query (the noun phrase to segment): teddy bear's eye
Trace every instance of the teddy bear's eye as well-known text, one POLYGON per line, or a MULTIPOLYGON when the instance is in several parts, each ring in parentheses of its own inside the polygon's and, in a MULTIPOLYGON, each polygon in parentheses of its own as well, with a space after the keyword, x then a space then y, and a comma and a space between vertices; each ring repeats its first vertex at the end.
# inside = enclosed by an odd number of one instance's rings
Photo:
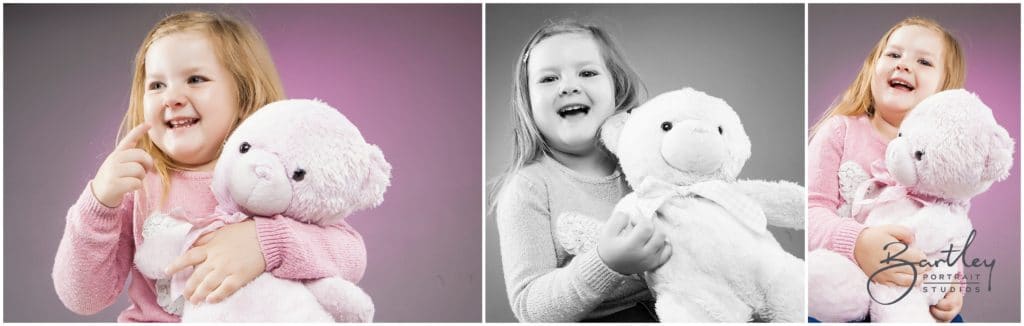
POLYGON ((914 154, 916 160, 920 161, 922 158, 924 154, 924 152, 922 151, 916 151, 914 154))
POLYGON ((902 132, 898 133, 897 137, 902 137, 902 133, 900 133, 902 132))
POLYGON ((667 131, 671 130, 673 126, 671 122, 663 122, 661 125, 661 129, 665 131, 667 131))
POLYGON ((240 145, 239 151, 240 153, 244 153, 248 152, 251 147, 250 143, 244 142, 240 145))
POLYGON ((723 133, 723 129, 720 125, 718 128, 718 131, 721 136, 723 133))
POLYGON ((295 170, 291 178, 295 181, 301 181, 303 180, 306 173, 307 172, 303 169, 300 168, 295 170))

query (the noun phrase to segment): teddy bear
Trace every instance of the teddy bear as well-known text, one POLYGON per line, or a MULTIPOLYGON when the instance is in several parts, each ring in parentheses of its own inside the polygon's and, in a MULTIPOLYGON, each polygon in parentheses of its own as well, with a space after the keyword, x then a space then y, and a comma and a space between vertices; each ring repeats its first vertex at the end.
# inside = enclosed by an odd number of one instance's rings
MULTIPOLYGON (((972 236, 973 228, 968 214, 970 199, 986 191, 995 182, 1007 178, 1013 161, 1014 142, 1006 130, 997 123, 991 110, 974 94, 962 89, 941 91, 928 97, 916 106, 901 123, 897 137, 888 144, 884 161, 875 161, 871 168, 870 178, 855 188, 849 208, 849 216, 868 226, 895 224, 906 227, 915 233, 915 241, 911 244, 925 253, 932 269, 928 274, 943 285, 936 285, 929 277, 930 284, 912 288, 885 285, 873 282, 853 261, 826 249, 817 249, 808 254, 809 272, 809 315, 825 322, 861 321, 869 315, 872 322, 935 322, 928 309, 945 296, 947 290, 959 291, 962 279, 957 274, 961 269, 956 260, 948 261, 964 250, 972 236)), ((911 262, 900 259, 897 254, 891 264, 921 268, 920 262, 911 262)), ((895 250, 902 250, 906 245, 894 242, 895 250)))
MULTIPOLYGON (((751 154, 751 143, 736 112, 724 101, 691 88, 684 88, 659 95, 641 106, 612 116, 602 126, 601 139, 607 149, 616 156, 626 180, 634 191, 626 196, 615 206, 613 214, 627 214, 631 221, 646 219, 665 234, 673 252, 668 261, 643 276, 656 298, 655 308, 661 322, 740 322, 749 321, 804 322, 804 266, 802 260, 785 251, 767 229, 767 225, 803 229, 806 193, 802 187, 786 181, 737 180, 740 171, 751 154)), ((564 213, 555 224, 560 244, 572 255, 596 249, 596 234, 601 222, 575 213, 564 213)))
POLYGON ((211 187, 218 203, 215 213, 208 216, 188 216, 178 209, 148 216, 143 227, 143 240, 134 258, 138 270, 145 276, 156 281, 158 303, 169 313, 180 315, 183 322, 332 322, 336 321, 371 322, 375 308, 369 296, 356 285, 339 277, 333 277, 302 282, 277 278, 270 273, 264 273, 221 302, 192 305, 180 295, 191 269, 168 276, 163 271, 202 234, 249 217, 270 217, 278 215, 317 225, 329 225, 340 222, 354 212, 382 204, 384 191, 390 184, 390 166, 377 146, 367 143, 357 128, 337 110, 318 100, 295 99, 278 101, 264 106, 242 122, 227 139, 215 167, 211 187))

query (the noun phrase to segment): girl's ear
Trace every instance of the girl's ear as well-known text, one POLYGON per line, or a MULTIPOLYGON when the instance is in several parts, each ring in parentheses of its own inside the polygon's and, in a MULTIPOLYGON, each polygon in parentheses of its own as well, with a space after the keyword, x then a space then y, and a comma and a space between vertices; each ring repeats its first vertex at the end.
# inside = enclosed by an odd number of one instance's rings
POLYGON ((618 149, 617 147, 621 132, 628 118, 631 113, 632 109, 629 109, 615 114, 608 118, 603 124, 600 131, 600 138, 605 147, 614 154, 618 156, 618 149))

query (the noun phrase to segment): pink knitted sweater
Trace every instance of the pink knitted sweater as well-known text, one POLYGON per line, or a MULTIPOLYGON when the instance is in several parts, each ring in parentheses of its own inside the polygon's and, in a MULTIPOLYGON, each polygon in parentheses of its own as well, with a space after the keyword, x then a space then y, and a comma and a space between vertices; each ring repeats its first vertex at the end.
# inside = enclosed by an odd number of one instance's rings
MULTIPOLYGON (((179 318, 164 311, 156 301, 155 283, 141 275, 133 263, 135 249, 141 242, 143 221, 155 207, 147 207, 146 203, 159 203, 162 186, 157 174, 148 174, 145 180, 146 200, 140 200, 141 191, 126 194, 120 206, 116 208, 107 207, 97 201, 91 191, 91 184, 87 186, 75 204, 69 209, 64 233, 55 259, 52 278, 58 296, 67 308, 76 313, 86 315, 95 314, 113 304, 123 288, 129 274, 133 277, 127 289, 132 305, 119 314, 118 322, 178 322, 179 318)), ((356 283, 362 278, 366 263, 365 245, 360 235, 348 224, 323 227, 307 224, 279 216, 255 219, 258 238, 266 263, 266 271, 282 279, 303 280, 338 276, 356 283)), ((188 214, 207 215, 214 211, 216 203, 210 187, 212 172, 171 172, 171 185, 167 199, 167 208, 182 207, 188 214)))
POLYGON ((867 115, 855 116, 838 115, 824 121, 810 141, 807 149, 808 169, 808 250, 825 248, 841 254, 854 261, 853 251, 856 240, 865 226, 855 219, 838 215, 837 211, 845 202, 840 193, 840 166, 847 162, 854 162, 864 171, 869 171, 873 161, 884 159, 888 142, 873 128, 867 115))

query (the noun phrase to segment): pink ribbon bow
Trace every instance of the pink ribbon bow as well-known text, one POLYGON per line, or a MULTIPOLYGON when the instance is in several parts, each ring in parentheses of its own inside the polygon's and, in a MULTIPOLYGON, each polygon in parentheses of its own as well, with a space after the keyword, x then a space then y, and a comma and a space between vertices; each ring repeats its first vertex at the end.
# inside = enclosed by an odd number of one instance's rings
POLYGON ((937 204, 943 204, 967 208, 967 203, 945 199, 935 196, 917 193, 911 188, 901 184, 891 176, 883 160, 877 160, 871 164, 871 178, 857 187, 854 197, 855 201, 851 206, 851 215, 859 221, 864 221, 868 213, 873 209, 898 200, 909 199, 917 203, 920 207, 937 204), (868 198, 871 194, 866 193, 873 186, 877 187, 873 193, 878 195, 868 198))
POLYGON ((720 206, 726 210, 744 226, 755 234, 767 234, 767 221, 761 206, 745 195, 732 189, 729 184, 722 181, 715 180, 698 183, 688 186, 678 186, 653 178, 645 178, 636 190, 637 196, 637 205, 642 215, 647 218, 654 218, 660 208, 673 199, 691 197, 703 198, 720 206))
MULTIPOLYGON (((240 222, 249 217, 240 212, 229 213, 219 205, 212 214, 205 216, 193 216, 186 213, 183 209, 177 208, 167 214, 173 218, 192 224, 192 227, 188 233, 181 252, 184 253, 203 235, 216 230, 223 226, 240 222)), ((170 292, 172 298, 176 298, 182 295, 184 291, 188 277, 192 274, 194 268, 190 267, 172 276, 170 292)))

